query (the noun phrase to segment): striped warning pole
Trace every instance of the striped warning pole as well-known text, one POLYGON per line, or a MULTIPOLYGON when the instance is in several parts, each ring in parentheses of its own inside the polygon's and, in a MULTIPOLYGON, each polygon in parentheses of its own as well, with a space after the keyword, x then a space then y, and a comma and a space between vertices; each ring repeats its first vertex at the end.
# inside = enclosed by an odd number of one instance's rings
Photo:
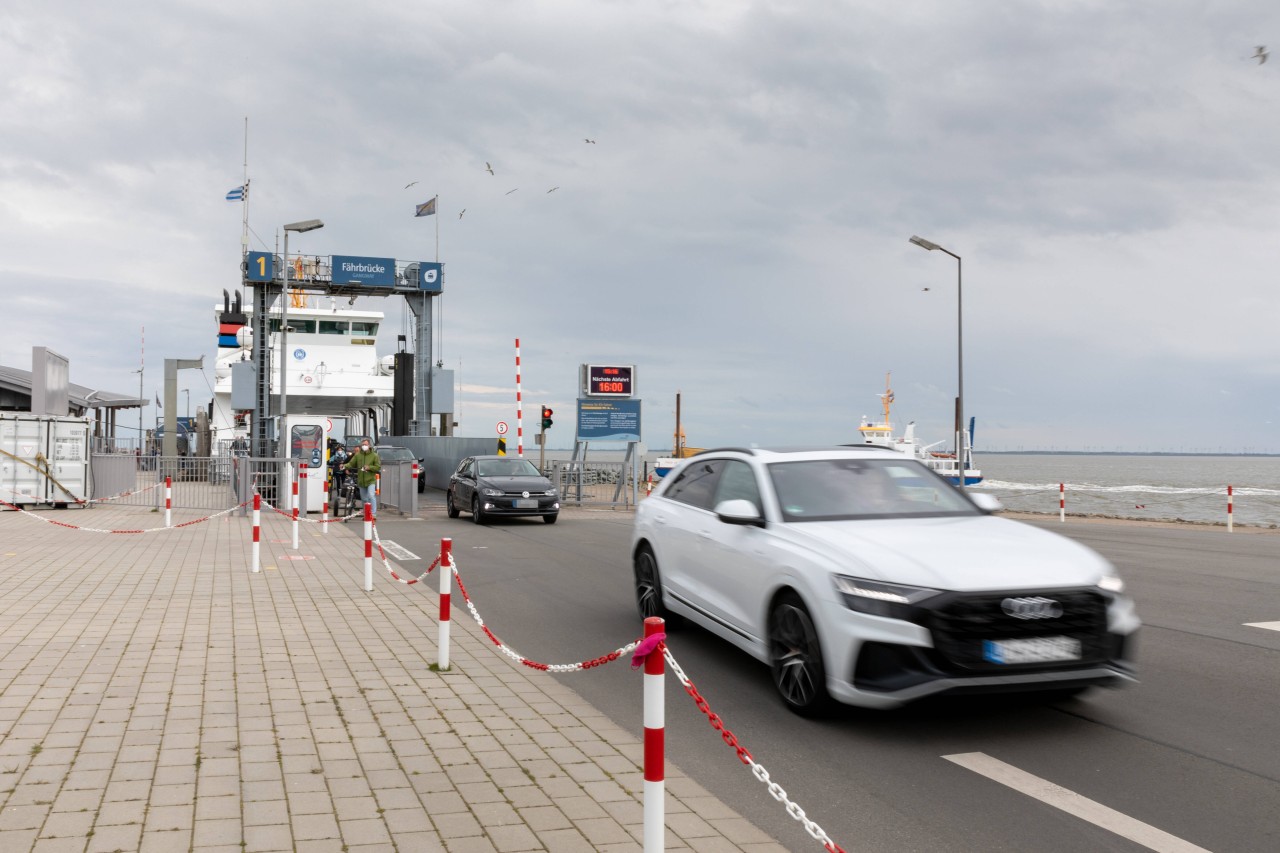
MULTIPOLYGON (((665 659, 661 652, 656 649, 644 658, 643 718, 644 730, 643 853, 661 853, 664 849, 665 795, 664 742, 665 735, 664 686, 665 659)), ((644 620, 644 634, 646 638, 664 631, 664 621, 659 617, 649 617, 644 620)))
POLYGON ((292 548, 296 551, 299 547, 299 534, 298 521, 299 485, 297 475, 292 480, 291 486, 292 506, 292 548))
POLYGON ((373 565, 372 561, 373 551, 372 533, 373 527, 372 505, 366 502, 363 507, 364 513, 364 551, 365 591, 369 592, 373 591, 373 565))
POLYGON ((171 520, 172 480, 171 476, 166 476, 165 481, 165 527, 168 528, 172 527, 171 520))
POLYGON ((449 669, 449 650, 451 581, 453 568, 451 553, 452 538, 441 539, 439 597, 440 602, 439 609, 438 667, 441 671, 449 669))
POLYGON ((256 573, 260 572, 260 528, 261 506, 261 497, 259 493, 255 492, 253 496, 252 529, 252 572, 256 573))
POLYGON ((329 514, 329 504, 328 500, 329 496, 328 486, 330 481, 326 481, 326 489, 322 505, 322 532, 327 535, 329 526, 328 522, 329 514))
POLYGON ((517 426, 517 456, 523 457, 522 399, 521 375, 520 341, 517 337, 515 343, 516 377, 517 426))
POLYGON ((1065 522, 1065 485, 1060 482, 1060 522, 1065 522))
POLYGON ((411 476, 413 489, 416 494, 418 488, 418 480, 420 475, 418 463, 414 462, 412 465, 412 474, 411 476))
POLYGON ((1228 532, 1233 532, 1233 487, 1228 484, 1227 491, 1227 528, 1228 532))

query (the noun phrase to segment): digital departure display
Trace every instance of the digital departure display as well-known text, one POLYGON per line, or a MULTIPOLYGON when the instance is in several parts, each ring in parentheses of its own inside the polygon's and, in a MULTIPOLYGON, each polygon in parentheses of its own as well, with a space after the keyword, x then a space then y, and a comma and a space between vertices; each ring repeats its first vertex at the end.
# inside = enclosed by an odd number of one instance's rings
POLYGON ((634 365, 617 366, 587 365, 587 386, 585 390, 588 396, 619 397, 631 397, 633 392, 633 381, 634 365))

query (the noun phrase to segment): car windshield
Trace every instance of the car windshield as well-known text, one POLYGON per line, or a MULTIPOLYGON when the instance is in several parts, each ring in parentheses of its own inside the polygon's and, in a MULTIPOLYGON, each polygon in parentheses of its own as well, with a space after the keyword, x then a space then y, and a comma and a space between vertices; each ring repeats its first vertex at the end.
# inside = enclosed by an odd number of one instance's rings
POLYGON ((518 476, 540 476, 537 468, 527 460, 516 458, 512 459, 500 459, 478 460, 477 465, 477 474, 481 477, 518 476))
POLYGON ((383 459, 390 461, 413 461, 415 458, 412 453, 408 448, 396 447, 384 447, 375 448, 383 459))
POLYGON ((841 458, 771 463, 768 468, 784 521, 791 522, 878 518, 930 517, 980 514, 979 510, 952 485, 913 460, 841 458))

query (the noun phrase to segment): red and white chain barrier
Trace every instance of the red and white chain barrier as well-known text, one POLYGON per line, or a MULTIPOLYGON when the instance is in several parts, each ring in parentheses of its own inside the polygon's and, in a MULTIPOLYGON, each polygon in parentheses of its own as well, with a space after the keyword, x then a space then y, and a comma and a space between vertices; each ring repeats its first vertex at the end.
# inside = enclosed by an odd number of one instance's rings
POLYGON ((251 502, 247 501, 211 515, 170 526, 142 529, 102 529, 70 524, 50 519, 27 510, 22 507, 0 499, 0 505, 48 524, 64 528, 87 532, 107 534, 142 534, 177 530, 212 520, 229 514, 246 506, 251 502))
POLYGON ((550 664, 537 662, 525 657, 506 645, 487 627, 470 598, 456 566, 456 561, 451 554, 449 567, 457 582, 458 588, 470 613, 483 632, 498 649, 501 653, 524 666, 541 671, 564 674, 580 672, 612 662, 636 649, 641 641, 636 641, 595 659, 567 664, 550 664))
POLYGON ((826 833, 817 823, 809 819, 802 808, 788 798, 786 791, 772 780, 768 771, 754 760, 750 752, 740 745, 733 733, 725 727, 721 718, 710 710, 709 705, 677 663, 669 648, 662 644, 661 651, 673 673, 702 713, 706 714, 710 725, 719 732, 726 745, 735 750, 740 761, 751 768, 752 774, 760 781, 768 786, 768 792, 774 799, 783 804, 788 814, 800 823, 812 838, 822 843, 827 853, 846 853, 826 833))

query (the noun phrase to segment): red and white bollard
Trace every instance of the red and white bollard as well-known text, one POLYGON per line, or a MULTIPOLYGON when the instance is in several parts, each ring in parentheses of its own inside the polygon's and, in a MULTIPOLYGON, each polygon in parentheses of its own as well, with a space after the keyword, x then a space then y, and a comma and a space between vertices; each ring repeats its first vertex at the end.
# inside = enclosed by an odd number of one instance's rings
POLYGON ((654 474, 650 472, 647 479, 646 496, 647 497, 651 495, 654 485, 654 474))
POLYGON ((253 496, 253 502, 252 521, 253 525, 252 532, 252 572, 256 573, 260 573, 260 528, 261 496, 256 491, 253 496))
POLYGON ((1060 482, 1060 522, 1065 522, 1065 485, 1060 482))
POLYGON ((373 523, 372 506, 366 502, 363 507, 364 513, 364 549, 365 591, 369 592, 373 591, 373 565, 372 561, 373 551, 373 543, 372 539, 373 523))
POLYGON ((172 489, 172 480, 170 476, 166 476, 165 481, 165 528, 171 527, 171 511, 172 489))
POLYGON ((1228 532, 1233 532, 1233 487, 1228 484, 1227 491, 1227 528, 1228 532))
POLYGON ((449 667, 449 652, 451 583, 453 567, 451 553, 452 539, 446 538, 441 540, 439 595, 439 611, 438 668, 446 671, 449 667))
MULTIPOLYGON (((643 853, 661 853, 664 849, 665 798, 665 777, 664 754, 665 729, 664 688, 665 658, 660 650, 656 648, 644 658, 643 720, 644 728, 643 853)), ((659 617, 649 617, 644 620, 644 634, 646 638, 664 631, 664 620, 659 617)))
POLYGON ((418 481, 420 474, 417 462, 412 463, 412 472, 411 476, 413 489, 416 494, 418 487, 418 481))
POLYGON ((327 535, 329 526, 328 522, 329 514, 329 507, 328 498, 329 492, 326 490, 322 505, 322 532, 327 535))
POLYGON ((296 551, 299 547, 298 511, 299 497, 299 483, 296 477, 292 481, 291 487, 292 505, 292 548, 296 551))

